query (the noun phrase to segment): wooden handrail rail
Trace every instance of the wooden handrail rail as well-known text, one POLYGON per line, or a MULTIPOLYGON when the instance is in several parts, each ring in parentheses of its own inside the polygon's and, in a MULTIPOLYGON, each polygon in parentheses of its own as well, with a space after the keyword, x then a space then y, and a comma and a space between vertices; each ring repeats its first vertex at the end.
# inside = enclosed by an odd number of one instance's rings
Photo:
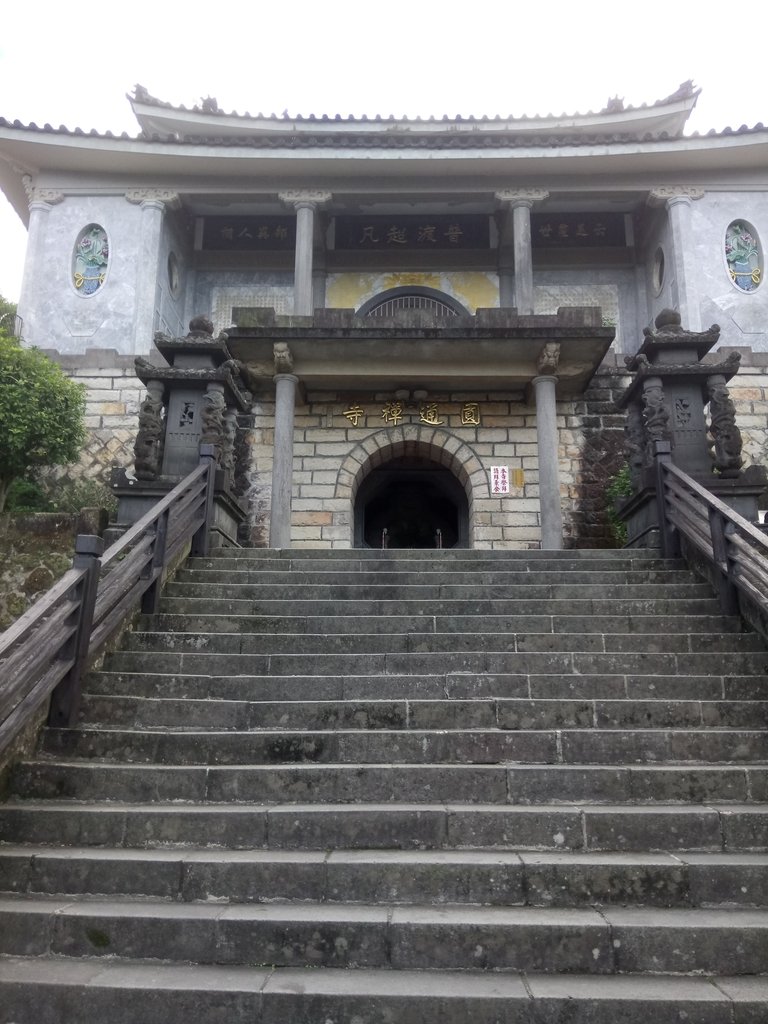
POLYGON ((657 504, 663 553, 668 556, 680 552, 680 538, 685 538, 704 558, 715 572, 714 580, 723 612, 731 615, 739 611, 738 592, 743 593, 762 615, 768 615, 768 537, 754 525, 671 462, 668 442, 656 442, 657 504))
POLYGON ((92 659, 140 603, 143 610, 154 610, 165 568, 183 543, 191 542, 194 553, 207 555, 212 517, 215 474, 215 448, 211 445, 200 445, 200 464, 143 516, 105 554, 99 537, 77 536, 73 568, 0 636, 0 754, 19 733, 46 699, 51 698, 49 720, 52 724, 72 726, 77 718, 81 681, 88 659, 92 659), (173 542, 167 547, 165 541, 172 526, 173 542))

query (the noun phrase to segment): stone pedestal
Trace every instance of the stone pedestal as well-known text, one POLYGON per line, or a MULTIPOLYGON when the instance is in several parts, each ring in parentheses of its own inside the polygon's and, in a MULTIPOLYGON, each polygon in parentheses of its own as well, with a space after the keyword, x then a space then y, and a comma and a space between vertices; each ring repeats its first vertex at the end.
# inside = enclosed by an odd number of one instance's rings
POLYGON ((251 395, 243 387, 238 365, 231 357, 224 334, 214 339, 212 323, 204 318, 194 318, 187 337, 174 339, 161 334, 155 336, 155 345, 170 365, 157 366, 140 357, 136 361, 136 374, 148 389, 141 407, 135 450, 135 475, 132 479, 124 470, 116 471, 112 479, 112 490, 118 499, 117 521, 110 533, 111 540, 137 521, 198 465, 200 444, 209 444, 215 447, 217 468, 214 521, 219 543, 236 543, 238 526, 245 522, 246 514, 233 490, 237 414, 249 410, 251 395))
POLYGON ((702 361, 720 337, 717 325, 704 332, 682 329, 679 313, 666 309, 656 319, 657 331, 646 329, 644 343, 636 355, 625 360, 635 376, 619 405, 627 410, 626 448, 634 492, 619 509, 619 516, 627 525, 629 547, 658 547, 658 521, 654 465, 654 441, 669 441, 673 463, 751 522, 757 522, 758 499, 768 484, 764 467, 754 466, 742 469, 741 436, 735 421, 735 409, 728 394, 727 381, 738 372, 738 352, 719 362, 702 361))

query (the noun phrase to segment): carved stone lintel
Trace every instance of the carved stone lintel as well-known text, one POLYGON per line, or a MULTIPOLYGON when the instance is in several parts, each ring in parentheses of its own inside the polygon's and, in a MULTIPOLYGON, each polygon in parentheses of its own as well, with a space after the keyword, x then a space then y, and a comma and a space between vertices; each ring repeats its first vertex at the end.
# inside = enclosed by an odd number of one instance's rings
POLYGON ((701 199, 705 194, 705 189, 694 186, 675 185, 677 186, 658 186, 650 190, 648 196, 648 204, 652 206, 660 207, 665 205, 672 200, 685 199, 693 201, 701 199))
POLYGON ((537 360, 537 371, 539 375, 553 375, 556 373, 560 356, 560 344, 555 342, 546 342, 537 360))
POLYGON ((292 205, 297 209, 302 206, 307 206, 316 207, 324 204, 330 201, 332 197, 331 191, 315 190, 288 190, 278 193, 279 199, 286 204, 292 205))
POLYGON ((288 344, 284 342, 276 342, 273 346, 273 354, 275 374, 293 373, 293 358, 288 344))
POLYGON ((495 192, 495 199, 501 203, 507 203, 513 205, 533 205, 533 203, 545 200, 551 194, 546 190, 534 188, 523 188, 521 189, 503 189, 495 192))
POLYGON ((175 209, 180 206, 180 198, 178 192, 169 189, 155 188, 139 188, 126 191, 125 196, 126 200, 131 203, 137 205, 147 202, 160 202, 169 207, 175 209))
POLYGON ((139 411, 139 425, 134 449, 135 463, 135 474, 137 479, 150 480, 157 478, 162 460, 164 435, 163 404, 164 385, 160 381, 150 380, 147 385, 147 393, 139 411))
POLYGON ((741 433, 735 422, 735 407, 728 390, 725 377, 719 373, 707 378, 707 392, 709 397, 710 425, 709 431, 713 441, 714 449, 712 453, 715 468, 722 478, 737 476, 743 463, 741 433))

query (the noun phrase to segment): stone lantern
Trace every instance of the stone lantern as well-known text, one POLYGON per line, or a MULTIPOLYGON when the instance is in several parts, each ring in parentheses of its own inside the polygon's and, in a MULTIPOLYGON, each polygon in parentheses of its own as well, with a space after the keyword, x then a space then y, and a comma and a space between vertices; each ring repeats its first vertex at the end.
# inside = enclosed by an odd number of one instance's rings
POLYGON ((239 524, 245 521, 245 512, 235 494, 237 416, 250 410, 251 394, 244 388, 238 362, 232 359, 225 334, 214 335, 212 322, 203 316, 190 320, 190 332, 183 338, 172 338, 162 333, 155 334, 155 346, 169 365, 157 366, 139 356, 135 362, 137 376, 147 388, 147 394, 140 408, 133 479, 123 470, 115 470, 112 479, 112 489, 118 499, 117 534, 134 523, 198 465, 200 444, 209 444, 215 447, 217 464, 214 527, 224 541, 235 542, 239 524))
POLYGON ((683 329, 678 312, 664 309, 655 319, 656 330, 645 328, 645 340, 637 353, 625 360, 634 377, 618 405, 627 412, 625 444, 634 494, 619 509, 620 518, 627 523, 628 547, 649 547, 658 544, 658 520, 655 491, 654 442, 670 442, 672 462, 749 521, 757 522, 758 499, 768 483, 764 466, 743 467, 741 435, 735 421, 735 409, 727 388, 728 381, 737 373, 741 356, 734 351, 721 361, 702 361, 720 337, 717 324, 700 333, 683 329))

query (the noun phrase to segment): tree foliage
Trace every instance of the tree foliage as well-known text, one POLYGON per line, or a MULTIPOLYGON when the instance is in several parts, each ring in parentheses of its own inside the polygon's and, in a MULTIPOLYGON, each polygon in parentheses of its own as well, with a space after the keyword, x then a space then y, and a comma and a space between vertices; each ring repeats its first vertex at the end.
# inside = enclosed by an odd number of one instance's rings
POLYGON ((2 512, 9 485, 34 467, 65 464, 76 460, 85 439, 84 417, 85 405, 85 388, 67 378, 60 368, 37 349, 22 348, 17 340, 0 332, 0 512, 2 512))
POLYGON ((0 295, 0 334, 13 336, 17 309, 16 304, 11 302, 0 295))

